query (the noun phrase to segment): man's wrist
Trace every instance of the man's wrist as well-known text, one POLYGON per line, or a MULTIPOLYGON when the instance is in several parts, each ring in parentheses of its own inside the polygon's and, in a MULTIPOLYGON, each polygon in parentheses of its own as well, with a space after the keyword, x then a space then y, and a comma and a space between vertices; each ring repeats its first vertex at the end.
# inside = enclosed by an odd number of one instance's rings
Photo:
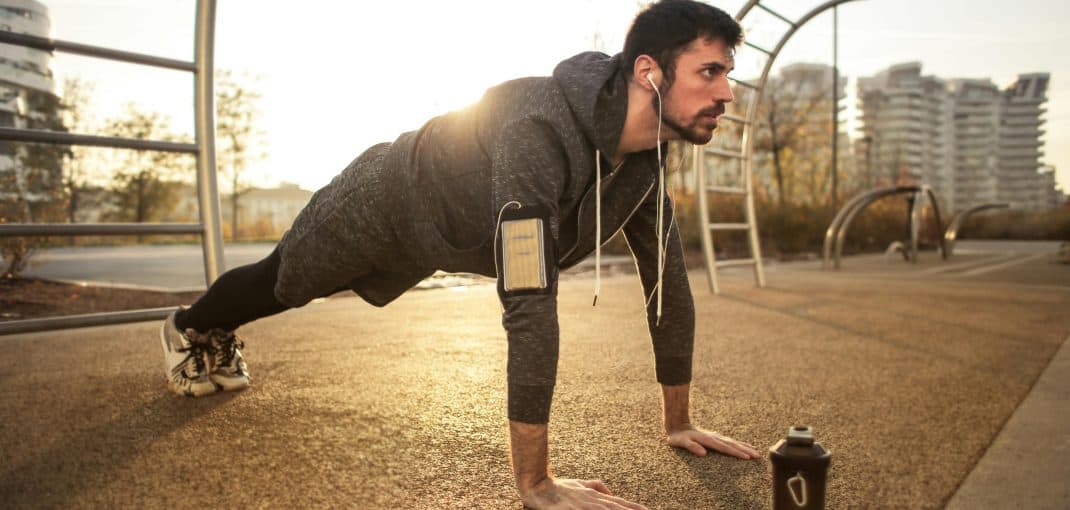
POLYGON ((516 487, 522 499, 523 498, 543 490, 549 485, 552 485, 553 477, 547 474, 539 478, 535 478, 524 480, 517 479, 516 487))
POLYGON ((667 434, 677 430, 690 427, 689 402, 689 384, 681 385, 662 385, 664 416, 664 425, 667 434))
POLYGON ((523 498, 528 493, 536 491, 548 481, 552 479, 549 470, 548 447, 548 426, 544 424, 532 424, 511 420, 509 425, 510 431, 510 444, 511 458, 517 490, 523 498))
POLYGON ((668 423, 668 421, 665 425, 665 431, 667 435, 684 430, 692 430, 696 428, 689 422, 675 423, 668 423))

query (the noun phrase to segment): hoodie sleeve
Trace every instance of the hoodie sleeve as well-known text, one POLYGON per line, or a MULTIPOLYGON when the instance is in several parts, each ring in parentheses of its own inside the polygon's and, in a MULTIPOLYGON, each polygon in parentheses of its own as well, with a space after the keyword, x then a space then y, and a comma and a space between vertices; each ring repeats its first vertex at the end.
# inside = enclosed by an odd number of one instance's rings
POLYGON ((548 129, 533 121, 520 121, 505 127, 497 137, 491 154, 494 210, 504 223, 511 220, 541 220, 544 249, 534 256, 530 250, 526 252, 528 267, 537 262, 545 273, 543 283, 518 290, 506 290, 506 270, 503 249, 507 242, 503 225, 497 225, 495 253, 498 271, 498 291, 503 309, 502 323, 508 338, 508 419, 528 423, 543 424, 548 422, 557 368, 559 340, 559 328, 557 310, 557 244, 560 219, 558 201, 564 186, 567 162, 563 148, 548 129))
MULTIPOLYGON (((644 292, 644 302, 649 301, 647 308, 647 320, 653 346, 657 382, 666 385, 679 385, 691 382, 695 321, 694 305, 684 262, 682 245, 676 221, 672 223, 668 233, 663 280, 663 304, 660 325, 657 320, 657 302, 656 289, 658 277, 657 194, 652 192, 624 227, 624 234, 637 266, 644 292)), ((665 196, 665 223, 669 224, 672 213, 672 202, 665 196)))

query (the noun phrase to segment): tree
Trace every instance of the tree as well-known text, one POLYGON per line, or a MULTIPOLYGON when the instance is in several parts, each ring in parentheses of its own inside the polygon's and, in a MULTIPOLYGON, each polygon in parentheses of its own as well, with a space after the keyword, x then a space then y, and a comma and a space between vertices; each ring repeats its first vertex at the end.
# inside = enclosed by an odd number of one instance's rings
POLYGON ((229 182, 231 190, 230 196, 231 208, 231 239, 237 239, 239 232, 239 212, 241 196, 252 189, 242 177, 249 164, 263 158, 263 140, 264 132, 257 127, 259 115, 257 104, 261 96, 257 91, 241 82, 249 78, 238 79, 230 70, 219 70, 216 75, 216 107, 217 111, 216 128, 217 168, 229 182))
POLYGON ((796 198, 795 194, 801 186, 805 186, 808 194, 803 201, 812 203, 819 201, 820 193, 828 178, 826 170, 831 156, 829 151, 831 124, 830 119, 832 104, 827 91, 813 69, 802 66, 788 69, 767 83, 766 92, 759 106, 757 136, 754 149, 768 153, 771 167, 776 186, 778 205, 782 207, 796 198))
MULTIPOLYGON (((111 151, 111 164, 114 171, 112 182, 117 211, 111 214, 109 219, 114 221, 143 222, 157 222, 174 208, 176 197, 181 187, 179 176, 183 166, 189 167, 188 156, 169 152, 116 149, 111 151)), ((159 113, 142 111, 128 103, 122 116, 106 122, 106 132, 112 136, 136 139, 179 142, 189 142, 172 133, 168 118, 159 113)))
MULTIPOLYGON (((92 161, 85 146, 72 146, 65 166, 64 189, 67 201, 66 208, 66 218, 69 223, 76 223, 79 209, 85 205, 85 195, 92 172, 92 161)), ((91 83, 75 77, 65 79, 62 86, 63 93, 60 105, 64 124, 70 132, 86 134, 91 123, 89 116, 89 106, 94 87, 91 83)))

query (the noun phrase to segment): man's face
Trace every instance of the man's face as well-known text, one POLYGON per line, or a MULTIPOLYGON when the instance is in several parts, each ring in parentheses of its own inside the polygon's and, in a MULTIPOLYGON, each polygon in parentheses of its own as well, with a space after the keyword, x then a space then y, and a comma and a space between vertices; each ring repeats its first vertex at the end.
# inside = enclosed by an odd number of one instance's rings
POLYGON ((727 74, 734 68, 734 49, 722 41, 697 38, 677 57, 674 81, 662 92, 663 108, 663 123, 681 138, 689 142, 700 145, 708 143, 717 125, 717 117, 725 112, 725 104, 734 100, 727 74))

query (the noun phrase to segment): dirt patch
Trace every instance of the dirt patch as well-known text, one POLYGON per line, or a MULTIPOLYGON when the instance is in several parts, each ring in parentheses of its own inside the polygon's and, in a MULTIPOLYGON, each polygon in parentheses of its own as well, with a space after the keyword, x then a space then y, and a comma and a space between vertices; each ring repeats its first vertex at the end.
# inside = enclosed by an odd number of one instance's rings
POLYGON ((78 285, 25 278, 0 279, 0 322, 23 319, 46 317, 174 306, 192 303, 203 292, 164 292, 78 285))

